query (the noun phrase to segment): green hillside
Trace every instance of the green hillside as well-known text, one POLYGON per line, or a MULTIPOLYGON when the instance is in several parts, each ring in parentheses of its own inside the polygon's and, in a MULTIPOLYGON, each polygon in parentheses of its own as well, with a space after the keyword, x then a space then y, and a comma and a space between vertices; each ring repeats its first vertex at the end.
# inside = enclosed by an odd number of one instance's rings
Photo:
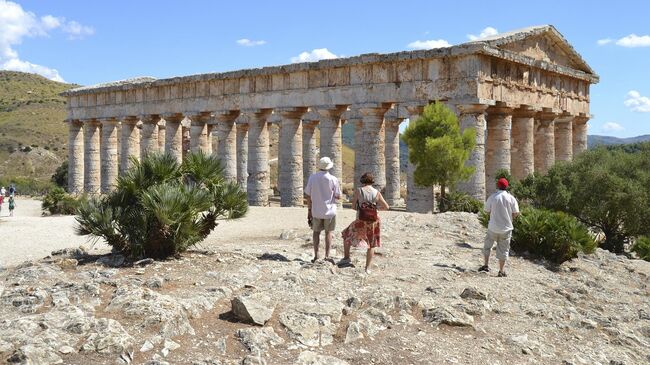
POLYGON ((17 176, 30 177, 40 179, 47 179, 66 157, 67 129, 63 122, 66 117, 65 104, 65 99, 57 94, 78 85, 55 82, 38 75, 26 73, 9 71, 0 71, 0 177, 7 178, 17 176))

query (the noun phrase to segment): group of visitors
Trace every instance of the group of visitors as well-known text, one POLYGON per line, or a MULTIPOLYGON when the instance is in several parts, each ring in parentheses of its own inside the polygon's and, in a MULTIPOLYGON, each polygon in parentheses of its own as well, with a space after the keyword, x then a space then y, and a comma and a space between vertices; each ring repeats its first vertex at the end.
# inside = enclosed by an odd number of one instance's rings
POLYGON ((7 191, 4 186, 0 187, 0 214, 6 197, 8 205, 9 212, 9 216, 14 216, 14 210, 16 206, 15 199, 15 194, 16 190, 14 185, 12 184, 7 191))
MULTIPOLYGON (((356 218, 342 233, 344 248, 344 256, 337 264, 330 255, 333 232, 336 226, 336 211, 338 202, 341 198, 341 187, 338 179, 328 172, 334 165, 329 157, 322 157, 319 162, 319 171, 311 175, 305 188, 305 194, 308 204, 308 223, 313 231, 313 239, 314 257, 311 262, 319 260, 320 233, 325 230, 325 254, 324 259, 340 267, 354 267, 350 257, 351 248, 366 249, 365 273, 370 274, 375 248, 381 247, 381 238, 379 210, 386 210, 390 208, 378 190, 374 186, 374 176, 366 171, 360 178, 361 186, 355 189, 351 207, 356 210, 356 218)), ((489 259, 492 248, 496 242, 496 255, 499 262, 498 277, 506 277, 505 264, 509 254, 514 219, 519 213, 518 201, 507 192, 508 182, 504 177, 497 181, 497 191, 488 198, 484 209, 489 215, 489 223, 483 249, 484 264, 477 271, 482 272, 489 272, 489 259)))

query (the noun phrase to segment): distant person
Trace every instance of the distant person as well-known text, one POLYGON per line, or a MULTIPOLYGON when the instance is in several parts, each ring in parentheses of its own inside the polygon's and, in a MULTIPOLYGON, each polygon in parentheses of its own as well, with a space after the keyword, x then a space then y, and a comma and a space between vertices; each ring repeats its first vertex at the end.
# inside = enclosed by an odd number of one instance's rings
POLYGON ((16 206, 15 199, 13 195, 10 195, 8 201, 9 216, 13 217, 14 213, 14 210, 16 206))
POLYGON ((505 264, 509 254, 512 232, 514 228, 513 221, 519 213, 518 203, 515 197, 506 191, 509 183, 505 178, 500 178, 497 182, 497 191, 488 198, 485 206, 485 210, 489 215, 489 223, 483 250, 484 260, 484 265, 479 268, 478 272, 489 272, 489 259, 493 245, 497 243, 496 255, 499 262, 499 268, 498 277, 506 277, 505 264))
POLYGON ((332 239, 332 233, 336 226, 336 216, 337 200, 340 199, 341 191, 339 180, 328 172, 333 167, 333 163, 329 157, 322 157, 319 162, 319 171, 310 176, 304 192, 307 198, 308 208, 308 221, 313 231, 313 237, 314 257, 312 263, 319 259, 319 253, 320 235, 321 231, 325 230, 325 259, 334 262, 330 257, 330 250, 332 239))
POLYGON ((9 188, 9 194, 10 196, 14 196, 16 191, 15 186, 14 184, 11 184, 9 188))
POLYGON ((0 214, 2 211, 2 206, 4 202, 4 194, 0 194, 0 214))
POLYGON ((6 190, 4 186, 3 185, 0 189, 0 196, 5 196, 6 194, 6 190))
POLYGON ((338 264, 339 267, 351 267, 350 250, 352 246, 359 249, 366 249, 366 259, 365 272, 369 274, 374 253, 374 249, 381 246, 380 220, 377 211, 379 209, 388 210, 389 206, 384 199, 380 192, 372 186, 374 183, 374 176, 370 173, 365 173, 361 176, 360 181, 363 186, 355 190, 352 205, 353 209, 357 210, 357 218, 341 233, 344 241, 344 257, 338 264))

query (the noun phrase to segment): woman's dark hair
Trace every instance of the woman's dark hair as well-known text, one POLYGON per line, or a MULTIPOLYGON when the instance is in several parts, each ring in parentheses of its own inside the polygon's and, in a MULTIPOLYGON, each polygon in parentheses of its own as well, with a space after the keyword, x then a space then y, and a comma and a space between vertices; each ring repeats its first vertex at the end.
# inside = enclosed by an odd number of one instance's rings
POLYGON ((372 174, 368 172, 366 172, 361 176, 360 181, 362 184, 366 185, 370 184, 374 184, 374 178, 372 174))

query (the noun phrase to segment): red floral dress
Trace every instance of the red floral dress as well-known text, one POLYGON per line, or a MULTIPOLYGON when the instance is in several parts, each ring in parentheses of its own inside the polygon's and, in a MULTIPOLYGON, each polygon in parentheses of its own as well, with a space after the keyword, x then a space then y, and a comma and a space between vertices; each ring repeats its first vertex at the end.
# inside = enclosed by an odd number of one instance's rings
MULTIPOLYGON (((377 221, 371 222, 359 220, 357 212, 357 219, 342 231, 342 237, 345 245, 360 249, 366 249, 370 248, 381 247, 380 219, 378 217, 377 221)), ((364 201, 369 201, 374 203, 376 200, 377 192, 373 187, 372 191, 367 192, 362 189, 359 189, 359 200, 361 204, 364 201)))

